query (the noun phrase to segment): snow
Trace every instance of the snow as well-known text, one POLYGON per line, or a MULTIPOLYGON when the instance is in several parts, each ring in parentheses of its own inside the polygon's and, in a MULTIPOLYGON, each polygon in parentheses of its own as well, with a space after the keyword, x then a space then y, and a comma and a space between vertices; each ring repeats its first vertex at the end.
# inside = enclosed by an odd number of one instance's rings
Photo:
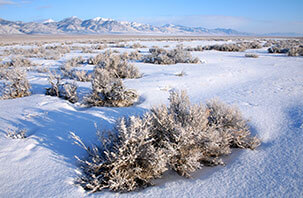
POLYGON ((95 21, 101 21, 99 20, 104 21, 113 21, 113 19, 108 18, 96 17, 92 19, 95 21))
POLYGON ((43 20, 43 24, 47 23, 51 23, 56 22, 52 19, 48 19, 44 21, 43 20))
MULTIPOLYGON (((73 104, 61 99, 44 95, 44 88, 48 86, 46 75, 33 72, 28 73, 28 77, 33 87, 33 95, 28 97, 10 100, 0 100, 0 197, 158 197, 303 197, 303 145, 303 58, 280 55, 268 54, 265 49, 249 50, 245 52, 221 52, 215 51, 191 52, 205 62, 201 64, 179 64, 166 66, 141 63, 134 63, 144 75, 139 79, 130 79, 124 80, 126 87, 137 90, 140 96, 140 101, 132 107, 118 108, 106 108, 102 107, 84 108, 77 104, 73 104), (257 135, 262 140, 262 145, 255 150, 235 150, 232 155, 225 158, 226 166, 210 167, 204 168, 194 174, 192 179, 185 179, 171 172, 166 172, 163 178, 155 181, 156 185, 138 192, 122 194, 106 191, 89 195, 80 188, 72 184, 73 180, 77 175, 77 162, 74 156, 85 156, 85 151, 74 144, 68 134, 71 130, 77 135, 88 145, 97 143, 94 122, 100 128, 105 130, 113 127, 116 119, 123 116, 136 115, 141 115, 153 106, 160 104, 168 104, 168 97, 170 89, 186 89, 192 103, 204 102, 215 97, 229 104, 238 106, 246 119, 248 119, 253 135, 257 135), (7 129, 24 129, 28 129, 28 139, 10 139, 5 136, 7 129), (258 54, 260 58, 247 58, 243 55, 249 51, 258 54), (176 74, 185 71, 185 76, 179 78, 176 74)), ((181 43, 177 42, 149 42, 139 42, 143 45, 167 45, 174 46, 181 43)), ((82 96, 90 91, 90 83, 78 83, 82 96)), ((72 52, 64 57, 60 62, 80 54, 72 52)), ((47 65, 55 67, 59 62, 50 60, 47 65)), ((198 41, 183 43, 187 46, 196 46, 198 41)), ((210 41, 198 42, 203 45, 210 43, 210 41)), ((93 70, 89 67, 84 69, 93 70)))

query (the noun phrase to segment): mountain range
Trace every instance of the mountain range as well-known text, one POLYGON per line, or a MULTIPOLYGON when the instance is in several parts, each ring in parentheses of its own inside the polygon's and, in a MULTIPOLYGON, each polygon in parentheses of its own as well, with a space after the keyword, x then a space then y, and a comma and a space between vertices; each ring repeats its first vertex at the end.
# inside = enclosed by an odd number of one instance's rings
POLYGON ((34 22, 8 21, 0 18, 0 34, 105 34, 109 33, 142 34, 179 34, 202 35, 250 35, 247 33, 239 32, 235 30, 218 28, 219 29, 209 29, 201 27, 189 27, 178 25, 168 24, 161 26, 156 26, 148 24, 143 24, 135 22, 121 21, 117 21, 117 20, 99 17, 93 18, 94 19, 82 20, 73 16, 62 20, 57 22, 51 19, 49 19, 44 21, 34 22))
MULTIPOLYGON (((243 32, 241 32, 231 29, 218 28, 214 29, 209 29, 201 27, 188 27, 180 25, 167 24, 162 26, 156 26, 148 24, 143 24, 135 22, 122 21, 118 21, 113 19, 98 17, 92 19, 82 20, 74 16, 62 20, 57 22, 51 19, 43 21, 35 22, 9 21, 0 18, 0 34, 154 34, 177 35, 199 35, 230 36, 253 36, 254 34, 243 32)), ((266 36, 270 36, 269 34, 266 36)))

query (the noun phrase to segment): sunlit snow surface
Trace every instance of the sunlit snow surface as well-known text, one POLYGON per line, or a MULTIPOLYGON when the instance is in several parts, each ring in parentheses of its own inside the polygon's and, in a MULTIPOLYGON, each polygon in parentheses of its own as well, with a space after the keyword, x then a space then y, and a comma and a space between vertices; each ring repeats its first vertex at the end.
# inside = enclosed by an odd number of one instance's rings
MULTIPOLYGON (((139 102, 135 106, 124 108, 106 108, 100 107, 84 108, 61 99, 44 95, 45 89, 48 85, 47 74, 28 72, 28 78, 33 88, 33 95, 29 97, 0 101, 0 197, 143 197, 303 197, 303 58, 283 55, 268 54, 266 48, 242 52, 222 52, 214 51, 192 52, 193 56, 200 58, 205 63, 199 64, 157 65, 141 63, 134 63, 143 74, 143 78, 123 80, 127 88, 136 89, 140 96, 139 102), (210 168, 204 168, 194 174, 192 179, 186 179, 171 172, 166 172, 163 178, 155 181, 155 185, 141 191, 122 194, 106 191, 89 195, 79 187, 73 185, 73 180, 76 176, 77 162, 74 155, 85 157, 85 152, 75 144, 68 135, 71 130, 77 135, 88 145, 97 143, 94 122, 101 129, 111 129, 118 117, 133 115, 141 115, 153 106, 160 104, 168 104, 169 91, 174 89, 186 89, 192 103, 202 103, 213 98, 218 98, 226 103, 238 106, 246 119, 248 119, 253 135, 257 135, 262 140, 262 145, 255 150, 235 150, 231 156, 223 158, 227 165, 210 168), (11 139, 5 136, 8 129, 24 129, 28 129, 28 139, 11 139), (247 58, 243 56, 248 52, 259 54, 259 58, 247 58), (186 76, 180 77, 175 75, 183 71, 186 76)), ((33 59, 51 68, 56 68, 65 60, 82 54, 75 52, 71 52, 58 61, 33 59)), ((180 42, 163 42, 149 41, 140 43, 149 47, 154 45, 161 46, 169 45, 171 49, 180 42)), ((90 83, 79 83, 80 98, 90 92, 90 83)), ((184 46, 196 46, 200 44, 213 44, 213 41, 184 42, 184 46)), ((93 70, 92 66, 78 69, 93 70)), ((121 51, 133 51, 133 49, 117 49, 121 51)), ((140 49, 147 54, 148 48, 140 49)), ((92 56, 85 53, 84 57, 92 56)))

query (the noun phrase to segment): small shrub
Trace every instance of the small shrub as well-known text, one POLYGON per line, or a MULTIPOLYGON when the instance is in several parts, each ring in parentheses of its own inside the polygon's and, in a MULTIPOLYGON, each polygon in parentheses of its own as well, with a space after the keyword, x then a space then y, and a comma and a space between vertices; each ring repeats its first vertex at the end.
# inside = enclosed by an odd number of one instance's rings
POLYGON ((92 75, 85 71, 84 70, 80 71, 77 70, 73 72, 73 75, 75 79, 81 82, 90 82, 92 79, 92 75))
POLYGON ((92 93, 84 100, 86 100, 86 104, 90 106, 99 106, 116 107, 120 107, 129 106, 136 102, 138 98, 138 96, 135 91, 131 90, 126 90, 122 83, 122 79, 115 78, 105 69, 98 67, 97 66, 94 70, 93 78, 92 83, 92 93))
POLYGON ((128 59, 131 60, 136 60, 141 61, 143 56, 138 52, 140 51, 135 51, 133 52, 132 52, 128 55, 128 59))
POLYGON ((117 78, 139 78, 142 76, 141 75, 137 67, 136 68, 133 64, 129 64, 128 61, 129 57, 127 53, 126 54, 118 55, 112 54, 112 52, 110 51, 106 51, 105 53, 101 54, 98 55, 93 58, 90 58, 88 62, 91 64, 97 65, 99 67, 105 69, 109 71, 111 75, 117 78))
POLYGON ((101 54, 99 54, 94 57, 89 58, 88 60, 88 64, 97 65, 101 62, 107 59, 112 55, 112 51, 110 50, 107 51, 101 54))
POLYGON ((182 49, 184 48, 178 48, 171 50, 168 51, 164 49, 158 48, 153 48, 149 50, 151 54, 144 57, 143 60, 145 63, 162 64, 168 64, 187 63, 192 63, 196 64, 201 62, 200 61, 198 58, 193 58, 189 52, 184 50, 182 49))
POLYGON ((76 103, 78 101, 77 90, 77 85, 74 83, 60 83, 61 79, 60 75, 54 74, 50 74, 49 79, 50 85, 51 83, 51 88, 47 88, 46 91, 46 95, 54 96, 62 98, 72 103, 76 103))
POLYGON ((260 55, 250 53, 246 53, 245 56, 245 57, 252 58, 258 58, 259 56, 260 55))
POLYGON ((98 50, 102 50, 107 48, 109 47, 105 44, 100 44, 92 47, 94 48, 92 49, 98 50))
POLYGON ((271 53, 288 53, 289 51, 289 49, 287 48, 282 48, 278 46, 274 46, 270 48, 268 48, 268 52, 271 53))
POLYGON ((129 47, 132 48, 146 48, 146 46, 142 45, 139 43, 134 43, 134 44, 129 47))
POLYGON ((23 129, 19 130, 9 130, 7 133, 7 137, 14 139, 23 139, 27 138, 26 133, 27 133, 27 129, 23 129))
POLYGON ((176 73, 175 76, 182 77, 186 75, 186 73, 183 69, 180 73, 176 73))
POLYGON ((121 59, 121 57, 117 55, 113 55, 109 57, 109 58, 102 61, 98 64, 98 67, 101 67, 109 71, 114 77, 119 78, 140 78, 141 76, 141 75, 137 67, 136 67, 132 64, 130 64, 126 61, 121 59))
POLYGON ((38 67, 34 70, 37 71, 39 73, 49 73, 50 72, 49 67, 38 67))
POLYGON ((23 70, 19 68, 13 68, 8 70, 3 74, 3 78, 9 82, 5 83, 4 92, 2 96, 2 99, 11 99, 15 98, 24 97, 31 95, 31 90, 30 92, 31 87, 26 77, 26 72, 23 70))
POLYGON ((204 50, 203 46, 199 45, 198 46, 191 48, 192 47, 188 47, 184 50, 189 51, 203 51, 204 50))
POLYGON ((79 57, 75 57, 67 61, 66 62, 65 64, 60 67, 60 69, 64 77, 73 79, 74 78, 76 77, 77 79, 77 76, 75 76, 75 71, 73 69, 74 67, 78 67, 87 62, 85 61, 87 60, 83 59, 80 55, 79 57))
POLYGON ((25 58, 21 57, 15 57, 13 58, 9 61, 1 63, 0 64, 0 68, 18 67, 30 67, 32 66, 32 62, 29 60, 25 58))
POLYGON ((85 58, 84 60, 82 56, 77 56, 79 57, 75 57, 67 61, 66 62, 65 64, 70 66, 71 67, 78 67, 82 65, 80 64, 85 64, 86 62, 85 58))
POLYGON ((288 56, 303 56, 303 46, 298 46, 300 47, 294 47, 290 48, 290 50, 288 52, 288 56))

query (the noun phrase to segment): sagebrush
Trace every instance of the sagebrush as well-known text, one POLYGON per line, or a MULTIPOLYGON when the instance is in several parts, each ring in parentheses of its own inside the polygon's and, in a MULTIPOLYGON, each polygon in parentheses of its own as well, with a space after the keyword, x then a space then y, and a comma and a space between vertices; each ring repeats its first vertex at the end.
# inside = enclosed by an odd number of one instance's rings
POLYGON ((152 54, 146 56, 143 58, 143 62, 147 63, 160 64, 168 65, 168 64, 187 63, 191 63, 195 64, 200 63, 202 62, 197 58, 193 58, 190 52, 184 50, 184 49, 180 47, 172 50, 167 50, 160 48, 153 48, 148 51, 152 54))
POLYGON ((73 83, 67 83, 69 82, 63 83, 61 81, 61 76, 57 74, 50 73, 49 77, 49 81, 51 85, 51 87, 46 89, 46 95, 54 96, 62 98, 72 103, 76 103, 78 101, 77 90, 77 86, 75 82, 73 83))
POLYGON ((121 79, 113 77, 111 73, 107 70, 100 67, 95 67, 93 75, 92 84, 92 93, 85 98, 85 103, 89 106, 98 106, 117 107, 121 107, 130 106, 137 101, 138 97, 137 93, 133 90, 127 90, 124 86, 121 79))
POLYGON ((31 86, 28 81, 26 72, 22 69, 17 67, 18 68, 14 68, 8 69, 2 72, 2 77, 5 81, 6 80, 1 98, 4 99, 10 99, 24 97, 31 95, 31 86))
POLYGON ((210 101, 206 105, 200 104, 191 104, 188 97, 184 91, 180 92, 173 91, 169 97, 170 104, 168 107, 164 105, 153 108, 142 117, 137 117, 123 118, 117 121, 116 127, 110 132, 98 133, 104 135, 99 138, 101 144, 92 148, 87 147, 78 136, 72 134, 75 142, 86 150, 89 156, 86 160, 79 160, 83 174, 75 181, 85 189, 91 192, 95 192, 107 188, 114 191, 125 192, 136 190, 151 185, 153 180, 162 176, 165 171, 170 170, 176 171, 179 175, 188 177, 195 171, 205 166, 212 166, 224 164, 222 157, 231 153, 233 147, 254 149, 260 144, 260 140, 251 136, 247 122, 236 108, 224 104, 216 100, 210 101))

